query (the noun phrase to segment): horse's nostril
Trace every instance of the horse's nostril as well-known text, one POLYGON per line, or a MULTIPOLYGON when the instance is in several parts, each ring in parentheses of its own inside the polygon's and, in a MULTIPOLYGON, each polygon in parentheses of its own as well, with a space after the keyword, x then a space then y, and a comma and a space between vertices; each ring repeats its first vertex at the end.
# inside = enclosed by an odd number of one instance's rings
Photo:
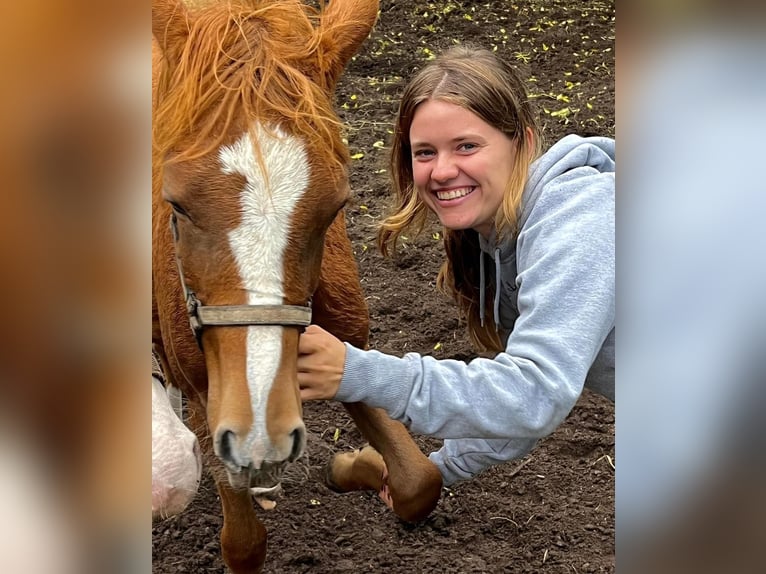
POLYGON ((292 462, 301 456, 305 447, 306 435, 305 427, 303 425, 293 430, 291 434, 293 441, 291 452, 288 458, 288 460, 292 462))
POLYGON ((233 455, 235 435, 233 431, 228 430, 221 432, 218 447, 218 456, 225 461, 233 461, 233 455))

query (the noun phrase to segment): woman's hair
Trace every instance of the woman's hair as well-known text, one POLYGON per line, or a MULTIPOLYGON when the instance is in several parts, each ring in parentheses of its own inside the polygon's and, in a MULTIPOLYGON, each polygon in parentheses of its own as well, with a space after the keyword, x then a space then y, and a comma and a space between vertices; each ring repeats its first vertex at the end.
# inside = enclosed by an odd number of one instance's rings
MULTIPOLYGON (((448 50, 422 68, 407 85, 402 96, 394 130, 391 159, 394 199, 394 211, 382 223, 378 233, 378 244, 384 256, 393 255, 400 236, 410 229, 416 234, 422 231, 430 212, 413 185, 412 157, 410 129, 417 107, 425 101, 433 99, 457 105, 468 110, 507 136, 517 146, 511 178, 507 183, 503 201, 495 219, 496 238, 516 234, 522 196, 530 163, 539 156, 542 147, 541 136, 523 81, 515 69, 488 50, 458 45, 448 50)), ((487 271, 487 292, 484 326, 481 325, 479 307, 479 262, 481 254, 477 232, 471 229, 452 230, 444 229, 444 243, 447 257, 436 280, 439 289, 453 297, 466 320, 471 341, 481 350, 502 350, 502 342, 493 318, 492 305, 494 288, 494 273, 487 271)))

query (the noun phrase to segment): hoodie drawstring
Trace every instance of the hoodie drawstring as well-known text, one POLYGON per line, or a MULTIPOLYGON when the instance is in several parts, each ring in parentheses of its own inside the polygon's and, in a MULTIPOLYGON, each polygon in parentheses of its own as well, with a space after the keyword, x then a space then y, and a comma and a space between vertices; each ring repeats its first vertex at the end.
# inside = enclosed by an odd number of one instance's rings
MULTIPOLYGON (((500 249, 496 248, 494 251, 495 275, 495 289, 493 305, 493 314, 496 330, 499 331, 500 321, 500 293, 501 277, 500 254, 500 249)), ((484 328, 485 306, 485 295, 486 285, 484 263, 484 251, 480 249, 480 300, 479 305, 480 325, 484 328)))
POLYGON ((501 280, 500 251, 497 247, 494 252, 495 268, 496 274, 495 289, 493 311, 494 309, 494 317, 496 332, 499 331, 500 321, 500 302, 501 280))
POLYGON ((480 248, 480 307, 479 311, 480 317, 480 323, 481 327, 484 327, 485 305, 485 284, 484 261, 484 253, 480 248))

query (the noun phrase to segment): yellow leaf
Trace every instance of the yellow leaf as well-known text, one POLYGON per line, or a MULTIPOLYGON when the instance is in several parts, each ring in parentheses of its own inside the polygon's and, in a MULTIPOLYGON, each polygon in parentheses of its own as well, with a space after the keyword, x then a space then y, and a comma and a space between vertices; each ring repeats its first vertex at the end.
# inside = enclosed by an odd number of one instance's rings
POLYGON ((531 57, 528 53, 520 52, 515 52, 514 57, 518 60, 523 61, 525 64, 530 62, 531 57))
POLYGON ((384 147, 384 142, 380 140, 378 141, 377 141, 372 144, 374 148, 380 148, 384 147))
POLYGON ((336 428, 333 437, 333 441, 336 442, 337 442, 340 436, 340 429, 338 428, 336 428))
POLYGON ((436 232, 432 234, 432 238, 435 240, 437 240, 441 239, 440 233, 438 232, 436 232))
POLYGON ((364 153, 360 152, 351 156, 351 159, 355 160, 357 159, 361 159, 363 156, 364 158, 364 153))
POLYGON ((443 347, 442 346, 441 342, 439 342, 434 346, 434 350, 438 351, 439 350, 443 347))
POLYGON ((350 98, 352 101, 357 99, 357 95, 356 94, 352 94, 350 97, 350 98))
POLYGON ((365 205, 360 205, 359 207, 361 211, 367 211, 368 209, 369 208, 365 205))
POLYGON ((321 503, 319 500, 315 499, 312 499, 309 501, 310 505, 315 506, 321 505, 321 503))

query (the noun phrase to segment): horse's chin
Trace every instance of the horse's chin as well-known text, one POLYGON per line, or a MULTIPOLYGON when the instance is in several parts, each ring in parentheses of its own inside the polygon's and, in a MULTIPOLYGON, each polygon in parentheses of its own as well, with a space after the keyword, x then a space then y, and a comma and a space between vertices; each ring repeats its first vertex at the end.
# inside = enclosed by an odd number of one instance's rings
POLYGON ((282 490, 281 483, 276 484, 278 485, 269 488, 259 487, 254 487, 250 488, 250 491, 253 496, 259 499, 273 501, 277 501, 281 494, 282 490))
POLYGON ((229 482, 233 488, 238 489, 250 488, 265 492, 277 490, 281 482, 282 473, 286 465, 286 461, 276 462, 264 461, 259 469, 255 469, 251 466, 241 468, 237 473, 227 469, 227 473, 229 482))

